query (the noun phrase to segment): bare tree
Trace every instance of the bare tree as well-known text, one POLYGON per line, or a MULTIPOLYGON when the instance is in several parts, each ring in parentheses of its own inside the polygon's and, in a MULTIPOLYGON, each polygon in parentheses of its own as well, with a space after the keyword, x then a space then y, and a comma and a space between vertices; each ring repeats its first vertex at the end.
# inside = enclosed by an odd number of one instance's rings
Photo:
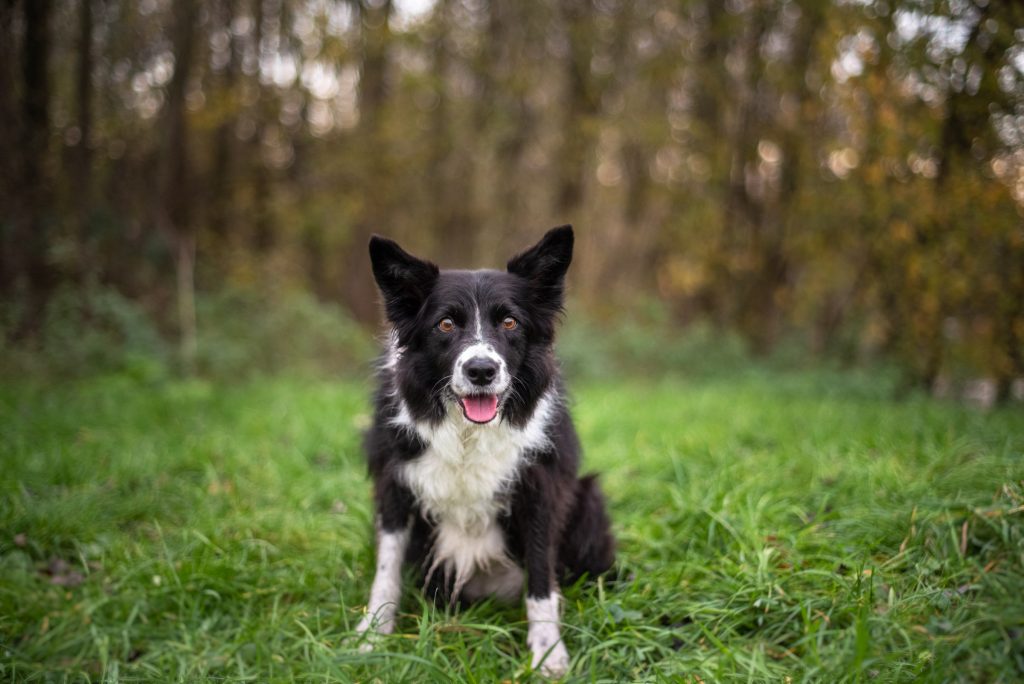
POLYGON ((157 220, 158 224, 174 246, 181 360, 186 370, 192 371, 196 348, 195 275, 196 243, 191 200, 191 183, 189 147, 190 140, 187 117, 186 100, 197 38, 198 5, 195 0, 177 0, 174 5, 175 15, 172 37, 174 57, 174 72, 168 87, 163 118, 167 133, 161 156, 160 199, 157 220))
POLYGON ((386 231, 392 182, 389 178, 389 142, 385 122, 391 66, 391 25, 392 1, 362 0, 357 4, 360 30, 361 65, 358 88, 359 126, 357 139, 353 142, 354 150, 366 163, 360 174, 360 193, 363 205, 349 238, 345 260, 344 285, 352 311, 361 321, 374 321, 378 314, 375 290, 366 257, 366 246, 371 233, 386 231))
POLYGON ((14 275, 14 287, 21 291, 27 304, 24 321, 24 332, 39 324, 55 282, 54 273, 48 260, 52 215, 52 184, 49 165, 50 114, 51 94, 49 71, 52 7, 50 0, 24 2, 24 37, 22 47, 22 97, 21 134, 22 144, 20 188, 22 212, 15 219, 12 259, 8 263, 14 275))
MULTIPOLYGON (((78 61, 76 78, 78 141, 76 165, 75 171, 76 203, 79 243, 85 242, 89 216, 91 211, 93 187, 92 174, 93 88, 92 80, 94 65, 93 51, 94 35, 94 0, 80 0, 79 9, 79 32, 78 61)), ((83 266, 88 270, 88 263, 83 266)))
POLYGON ((234 228, 234 188, 238 151, 235 143, 240 97, 238 90, 242 56, 240 42, 233 29, 234 21, 238 14, 238 0, 219 0, 217 5, 218 27, 227 40, 228 57, 222 73, 219 95, 223 100, 226 113, 214 131, 213 140, 213 160, 208 200, 209 212, 209 225, 211 232, 224 247, 234 228))

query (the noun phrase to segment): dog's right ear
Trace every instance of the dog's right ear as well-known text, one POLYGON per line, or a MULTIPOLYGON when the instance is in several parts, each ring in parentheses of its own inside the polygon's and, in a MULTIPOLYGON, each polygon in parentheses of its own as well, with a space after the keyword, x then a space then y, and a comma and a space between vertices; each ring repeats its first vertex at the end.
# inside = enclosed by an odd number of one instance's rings
POLYGON ((383 295, 386 313, 389 320, 396 324, 415 317, 434 285, 439 274, 439 269, 435 264, 416 258, 405 251, 394 241, 374 234, 369 241, 369 251, 374 277, 383 295))

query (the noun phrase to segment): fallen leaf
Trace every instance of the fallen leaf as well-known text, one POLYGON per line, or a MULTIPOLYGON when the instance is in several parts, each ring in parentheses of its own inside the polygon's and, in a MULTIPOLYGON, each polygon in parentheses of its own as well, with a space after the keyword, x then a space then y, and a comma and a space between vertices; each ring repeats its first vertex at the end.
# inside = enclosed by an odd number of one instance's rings
POLYGON ((46 568, 41 571, 41 574, 48 575, 50 583, 57 586, 70 587, 75 587, 81 584, 85 579, 84 575, 69 564, 65 560, 58 557, 52 557, 49 562, 46 568))

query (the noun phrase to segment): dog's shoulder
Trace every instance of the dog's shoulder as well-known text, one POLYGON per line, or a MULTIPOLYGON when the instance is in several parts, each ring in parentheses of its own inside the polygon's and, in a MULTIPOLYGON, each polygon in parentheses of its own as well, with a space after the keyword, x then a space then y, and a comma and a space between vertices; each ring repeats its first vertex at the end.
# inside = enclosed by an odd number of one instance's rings
POLYGON ((375 476, 403 461, 413 459, 424 451, 428 445, 415 430, 404 403, 399 397, 391 379, 383 373, 374 397, 372 422, 364 434, 364 450, 367 457, 370 473, 375 476))

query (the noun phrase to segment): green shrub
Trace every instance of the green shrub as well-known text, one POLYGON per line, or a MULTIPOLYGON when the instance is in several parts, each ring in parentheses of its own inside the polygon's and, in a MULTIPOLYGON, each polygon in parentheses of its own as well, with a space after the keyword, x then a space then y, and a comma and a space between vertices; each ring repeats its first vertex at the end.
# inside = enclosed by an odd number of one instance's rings
POLYGON ((198 330, 196 368, 200 374, 217 378, 230 379, 260 374, 274 374, 286 371, 304 373, 328 373, 338 375, 358 375, 367 371, 375 349, 370 335, 338 306, 318 301, 313 295, 300 291, 273 293, 251 290, 232 289, 200 296, 197 300, 197 324, 198 330))
MULTIPOLYGON (((319 302, 311 295, 303 292, 269 293, 256 290, 233 289, 197 295, 197 344, 195 366, 198 375, 220 380, 283 373, 366 375, 375 349, 370 335, 337 306, 319 302)), ((78 289, 66 288, 57 292, 49 302, 41 323, 31 336, 11 341, 21 313, 12 305, 0 311, 1 372, 9 376, 33 376, 63 380, 93 375, 122 375, 134 380, 153 381, 171 376, 181 366, 173 333, 163 335, 143 307, 110 288, 94 286, 78 289)))
POLYGON ((690 376, 703 376, 725 372, 748 365, 749 355, 741 339, 736 335, 716 330, 709 324, 701 323, 682 328, 659 318, 628 317, 610 322, 602 322, 577 312, 566 318, 558 343, 558 355, 567 374, 572 378, 591 379, 611 378, 625 374, 658 375, 667 373, 690 376))
POLYGON ((3 355, 2 370, 6 373, 19 373, 67 378, 96 373, 122 373, 140 379, 150 379, 164 375, 168 369, 169 348, 143 308, 114 289, 97 285, 82 287, 65 287, 57 291, 49 301, 39 328, 29 338, 12 343, 10 331, 16 329, 21 312, 14 306, 5 307, 2 315, 3 329, 0 333, 3 355))

